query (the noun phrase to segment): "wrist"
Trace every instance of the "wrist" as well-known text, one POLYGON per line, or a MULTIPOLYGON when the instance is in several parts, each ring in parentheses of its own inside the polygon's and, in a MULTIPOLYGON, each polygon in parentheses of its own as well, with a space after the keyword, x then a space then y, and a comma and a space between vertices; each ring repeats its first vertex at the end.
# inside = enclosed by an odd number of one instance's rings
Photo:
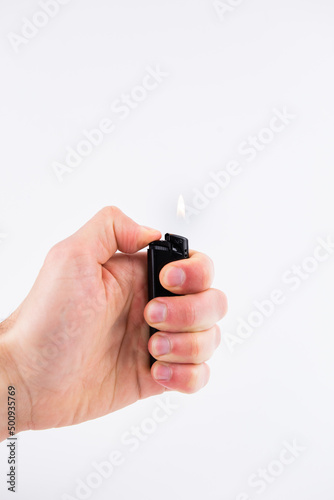
POLYGON ((30 426, 29 398, 24 384, 11 354, 11 340, 12 332, 10 329, 2 327, 0 338, 0 442, 10 436, 9 432, 15 428, 15 434, 25 430, 29 430, 30 426), (9 414, 12 417, 9 419, 9 414), (10 425, 8 422, 10 419, 10 425))

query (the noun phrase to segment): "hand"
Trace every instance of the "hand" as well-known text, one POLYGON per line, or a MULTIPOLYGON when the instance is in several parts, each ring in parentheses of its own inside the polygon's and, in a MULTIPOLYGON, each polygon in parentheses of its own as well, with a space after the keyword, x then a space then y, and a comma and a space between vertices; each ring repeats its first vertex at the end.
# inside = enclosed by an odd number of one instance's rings
POLYGON ((221 319, 226 310, 226 299, 222 292, 209 288, 213 278, 213 267, 209 258, 199 253, 191 252, 190 259, 169 264, 161 271, 160 279, 165 287, 184 296, 157 298, 147 304, 147 281, 146 252, 137 252, 161 236, 159 231, 140 226, 114 207, 107 207, 101 211, 73 235, 54 246, 48 254, 32 289, 24 301, 3 326, 4 332, 0 337, 0 355, 6 384, 16 386, 20 419, 17 430, 50 428, 75 424, 102 416, 132 403, 139 399, 162 393, 167 389, 190 393, 198 390, 208 382, 209 370, 205 363, 219 343, 220 335, 216 322, 221 319), (158 359, 150 371, 148 345, 151 353, 158 359), (147 323, 161 330, 149 339, 149 329, 147 323))

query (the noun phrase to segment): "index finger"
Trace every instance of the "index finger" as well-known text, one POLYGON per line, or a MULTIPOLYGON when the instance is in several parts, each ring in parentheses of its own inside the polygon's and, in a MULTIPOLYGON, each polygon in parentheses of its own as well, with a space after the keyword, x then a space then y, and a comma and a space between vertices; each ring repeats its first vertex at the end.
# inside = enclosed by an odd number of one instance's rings
POLYGON ((163 287, 176 294, 187 294, 196 293, 207 290, 212 284, 214 276, 214 266, 212 260, 205 254, 191 250, 189 253, 189 259, 183 259, 167 264, 160 272, 159 278, 163 287))

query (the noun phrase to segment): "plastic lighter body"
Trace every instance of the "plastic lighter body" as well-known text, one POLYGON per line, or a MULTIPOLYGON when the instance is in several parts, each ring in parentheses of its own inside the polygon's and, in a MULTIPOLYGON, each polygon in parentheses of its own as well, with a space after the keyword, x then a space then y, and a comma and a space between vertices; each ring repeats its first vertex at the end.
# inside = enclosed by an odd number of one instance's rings
MULTIPOLYGON (((148 297, 149 301, 156 297, 169 296, 174 296, 175 294, 165 289, 160 283, 159 276, 161 269, 167 264, 174 261, 189 258, 189 248, 187 238, 178 235, 166 233, 165 240, 155 241, 149 244, 147 258, 148 256, 148 297)), ((157 331, 157 329, 150 327, 150 337, 157 331)), ((151 366, 155 360, 151 355, 150 360, 151 366)))

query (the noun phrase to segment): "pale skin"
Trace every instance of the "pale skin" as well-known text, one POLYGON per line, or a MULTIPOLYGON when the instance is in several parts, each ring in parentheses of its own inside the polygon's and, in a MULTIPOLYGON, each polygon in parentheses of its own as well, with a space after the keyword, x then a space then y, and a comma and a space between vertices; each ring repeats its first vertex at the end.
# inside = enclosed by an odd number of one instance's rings
POLYGON ((213 265, 208 256, 191 250, 189 259, 169 264, 160 272, 160 281, 164 287, 183 296, 156 298, 147 304, 147 284, 146 251, 139 252, 152 241, 161 238, 161 232, 137 224, 115 207, 105 207, 73 235, 57 244, 51 249, 29 294, 13 314, 0 325, 0 441, 8 437, 7 420, 8 385, 16 388, 16 433, 27 430, 38 430, 73 425, 108 414, 144 398, 162 393, 167 390, 193 393, 205 386, 209 378, 209 369, 206 363, 220 343, 220 331, 217 323, 227 311, 226 296, 219 290, 210 288, 213 278, 213 265), (149 325, 160 330, 149 339, 149 325), (158 360, 149 368, 149 351, 158 360))

